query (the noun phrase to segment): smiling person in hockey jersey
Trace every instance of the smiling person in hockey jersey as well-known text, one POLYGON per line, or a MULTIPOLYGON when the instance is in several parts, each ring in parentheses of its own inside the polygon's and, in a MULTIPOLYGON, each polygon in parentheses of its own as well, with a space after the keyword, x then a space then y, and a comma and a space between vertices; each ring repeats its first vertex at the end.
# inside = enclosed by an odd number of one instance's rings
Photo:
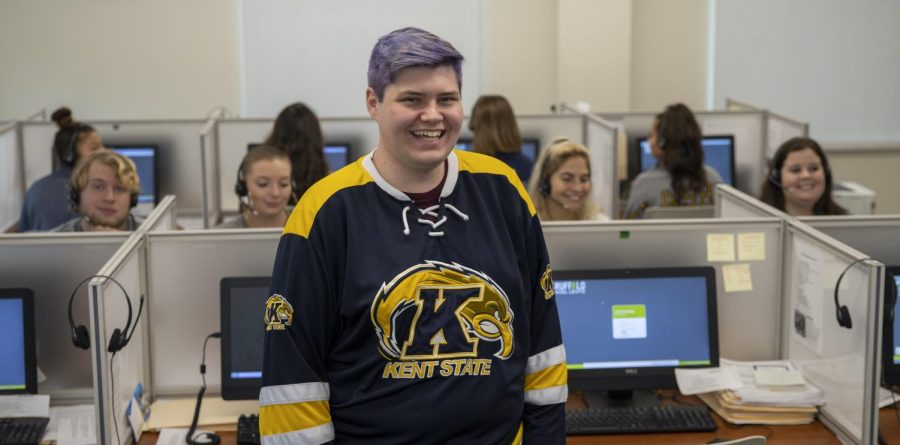
POLYGON ((265 318, 267 327, 259 424, 264 444, 323 443, 477 443, 482 444, 565 443, 566 364, 547 253, 539 221, 529 197, 515 172, 500 161, 484 155, 453 150, 462 124, 461 55, 447 41, 417 28, 404 28, 379 38, 369 60, 366 106, 379 128, 379 144, 373 152, 318 182, 307 191, 291 215, 279 243, 265 318))

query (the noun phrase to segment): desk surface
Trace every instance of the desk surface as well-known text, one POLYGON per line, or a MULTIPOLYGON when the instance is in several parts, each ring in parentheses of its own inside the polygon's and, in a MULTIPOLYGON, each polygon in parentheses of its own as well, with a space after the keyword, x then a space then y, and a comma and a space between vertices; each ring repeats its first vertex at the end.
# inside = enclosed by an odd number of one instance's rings
MULTIPOLYGON (((624 443, 645 444, 704 444, 715 438, 726 439, 734 439, 754 435, 768 436, 767 444, 819 445, 840 444, 836 436, 820 422, 797 426, 759 426, 755 425, 737 426, 728 424, 713 412, 713 417, 719 427, 717 431, 711 432, 660 434, 601 435, 573 436, 567 437, 567 444, 575 445, 584 444, 620 444, 624 443)), ((891 438, 900 438, 900 423, 891 409, 887 408, 880 411, 880 423, 882 431, 889 442, 893 442, 891 438)), ((235 431, 219 432, 222 440, 220 445, 236 445, 235 431)), ((154 433, 145 433, 141 438, 139 445, 155 445, 158 434, 154 433)), ((579 397, 571 396, 566 408, 575 409, 584 406, 579 397)), ((696 397, 678 397, 678 403, 703 404, 696 397)), ((663 403, 676 403, 670 399, 663 403)))

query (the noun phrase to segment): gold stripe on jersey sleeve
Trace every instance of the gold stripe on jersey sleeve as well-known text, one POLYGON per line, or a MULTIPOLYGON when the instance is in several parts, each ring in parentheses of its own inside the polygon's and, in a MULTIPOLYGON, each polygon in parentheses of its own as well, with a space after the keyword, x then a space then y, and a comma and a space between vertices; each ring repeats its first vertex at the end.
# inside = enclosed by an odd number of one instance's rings
POLYGON ((524 423, 520 422, 516 435, 513 440, 512 445, 520 445, 522 444, 523 434, 523 424, 524 423))
POLYGON ((541 389, 559 386, 567 384, 567 367, 566 363, 560 363, 536 372, 525 376, 525 382, 524 387, 526 391, 541 389))
POLYGON ((454 150, 459 160, 459 167, 460 171, 467 171, 473 173, 480 173, 495 174, 505 176, 508 180, 516 189, 523 200, 527 205, 531 216, 535 215, 536 211, 532 202, 525 188, 520 179, 513 169, 498 159, 482 154, 458 150, 454 150))
POLYGON ((269 405, 260 407, 259 423, 260 435, 265 436, 293 432, 326 424, 331 422, 329 403, 325 401, 311 401, 286 404, 269 405))
POLYGON ((336 193, 343 189, 366 184, 373 181, 372 177, 366 172, 362 164, 364 157, 363 157, 318 181, 304 193, 288 220, 281 235, 294 234, 307 238, 317 215, 322 206, 336 193))

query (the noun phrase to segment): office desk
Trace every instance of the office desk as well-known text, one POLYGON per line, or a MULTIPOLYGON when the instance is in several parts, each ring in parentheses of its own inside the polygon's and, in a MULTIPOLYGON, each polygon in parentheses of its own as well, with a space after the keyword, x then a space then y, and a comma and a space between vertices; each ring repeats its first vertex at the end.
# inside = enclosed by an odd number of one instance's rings
MULTIPOLYGON (((713 432, 657 434, 601 435, 571 436, 567 437, 567 444, 573 445, 602 444, 684 444, 696 445, 704 444, 715 438, 726 439, 734 439, 754 435, 768 436, 767 444, 774 445, 784 444, 799 445, 840 445, 838 438, 820 422, 797 426, 758 426, 754 425, 738 426, 727 424, 717 415, 712 415, 719 428, 713 432)), ((882 409, 880 413, 881 428, 890 443, 894 443, 893 438, 900 438, 900 425, 891 409, 882 409)), ((236 433, 232 431, 219 432, 222 440, 220 445, 236 445, 236 433)), ((579 395, 571 394, 566 409, 576 409, 584 406, 579 395)), ((138 445, 151 445, 156 443, 157 433, 144 433, 138 445)), ((679 396, 678 403, 703 404, 696 397, 679 396)), ((663 403, 676 403, 671 397, 673 393, 665 393, 667 397, 663 403)))

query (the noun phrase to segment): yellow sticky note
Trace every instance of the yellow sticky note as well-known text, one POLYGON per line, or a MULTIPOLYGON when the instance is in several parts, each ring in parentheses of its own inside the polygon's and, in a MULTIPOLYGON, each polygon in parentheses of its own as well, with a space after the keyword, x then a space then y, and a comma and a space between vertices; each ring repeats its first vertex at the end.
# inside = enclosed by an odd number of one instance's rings
POLYGON ((707 234, 707 256, 709 262, 721 261, 728 262, 735 261, 735 238, 733 234, 707 234))
POLYGON ((724 282, 724 286, 725 292, 733 292, 752 291, 752 282, 750 265, 747 263, 739 263, 735 264, 722 265, 722 271, 724 282))
POLYGON ((765 233, 761 232, 756 233, 739 233, 737 236, 738 258, 739 261, 765 261, 765 233))

